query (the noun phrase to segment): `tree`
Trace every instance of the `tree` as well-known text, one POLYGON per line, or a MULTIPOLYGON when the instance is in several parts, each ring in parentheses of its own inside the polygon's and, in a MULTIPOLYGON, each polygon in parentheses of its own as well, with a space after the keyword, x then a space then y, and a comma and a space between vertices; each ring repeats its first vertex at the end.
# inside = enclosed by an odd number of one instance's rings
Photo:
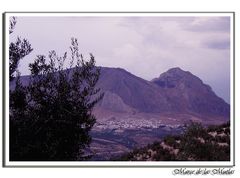
POLYGON ((84 149, 90 144, 91 140, 89 133, 91 129, 96 121, 95 117, 92 113, 92 109, 103 96, 99 88, 96 88, 96 84, 99 78, 100 72, 100 68, 96 67, 94 56, 90 53, 90 59, 85 61, 79 51, 77 39, 72 39, 71 50, 70 64, 69 68, 64 68, 65 62, 68 58, 66 53, 60 58, 55 51, 51 51, 48 57, 50 62, 46 62, 47 56, 39 55, 33 63, 29 65, 31 73, 28 85, 23 87, 17 76, 15 90, 11 93, 10 106, 11 113, 10 118, 13 121, 11 126, 12 130, 10 137, 10 158, 13 160, 59 160, 63 161, 68 160, 83 160, 89 158, 84 155, 84 149))
MULTIPOLYGON (((21 59, 25 57, 27 55, 33 50, 30 43, 24 37, 23 41, 19 36, 16 41, 17 42, 11 42, 9 46, 9 73, 10 81, 11 81, 15 78, 14 76, 15 72, 17 72, 18 65, 21 59)), ((9 34, 13 33, 14 28, 15 28, 16 23, 16 19, 17 18, 13 17, 12 18, 10 21, 9 34)))
MULTIPOLYGON (((10 158, 15 157, 17 153, 18 153, 16 148, 20 145, 18 145, 19 140, 17 140, 17 136, 21 130, 20 124, 21 125, 23 125, 23 120, 21 120, 23 117, 24 111, 26 107, 27 103, 26 98, 26 88, 22 86, 20 79, 20 74, 17 68, 19 63, 21 59, 27 55, 33 50, 31 47, 30 43, 25 39, 21 40, 22 39, 18 36, 16 42, 10 42, 9 47, 9 75, 10 81, 11 83, 15 83, 15 91, 10 90, 10 109, 9 113, 10 119, 10 125, 9 129, 10 139, 10 158), (14 80, 15 76, 16 73, 16 80, 14 80)), ((15 17, 10 18, 9 34, 13 33, 15 26, 17 22, 15 17)))

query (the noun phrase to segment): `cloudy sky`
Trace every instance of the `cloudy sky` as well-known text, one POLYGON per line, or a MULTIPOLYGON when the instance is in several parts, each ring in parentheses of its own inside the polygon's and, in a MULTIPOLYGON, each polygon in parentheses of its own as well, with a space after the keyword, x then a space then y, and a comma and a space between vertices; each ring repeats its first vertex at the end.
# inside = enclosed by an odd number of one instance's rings
POLYGON ((77 37, 80 49, 86 58, 92 53, 95 57, 98 66, 121 67, 138 76, 148 80, 158 77, 160 74, 173 67, 179 67, 196 75, 212 87, 216 94, 228 102, 230 101, 230 17, 218 16, 201 16, 165 17, 153 16, 149 17, 145 16, 132 17, 128 16, 122 17, 104 16, 106 17, 17 17, 17 24, 14 31, 10 36, 10 41, 14 41, 17 36, 28 39, 33 47, 33 52, 22 60, 20 64, 20 70, 23 75, 29 74, 28 64, 33 61, 36 55, 41 54, 47 55, 49 50, 56 50, 60 56, 69 49, 71 37, 77 37))

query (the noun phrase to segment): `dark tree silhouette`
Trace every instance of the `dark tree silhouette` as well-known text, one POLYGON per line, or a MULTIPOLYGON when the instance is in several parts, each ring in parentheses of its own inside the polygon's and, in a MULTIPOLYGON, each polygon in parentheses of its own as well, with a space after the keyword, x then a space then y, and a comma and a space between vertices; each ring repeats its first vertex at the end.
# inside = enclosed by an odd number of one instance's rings
POLYGON ((16 17, 13 16, 10 20, 9 33, 10 35, 12 33, 15 27, 16 23, 16 17))
POLYGON ((46 56, 39 55, 33 63, 29 65, 31 73, 30 81, 27 86, 23 86, 20 81, 19 76, 17 77, 15 90, 11 92, 11 99, 10 104, 11 113, 10 118, 13 124, 11 124, 10 147, 10 160, 59 160, 63 161, 68 160, 83 160, 88 159, 88 155, 84 155, 84 149, 90 144, 91 140, 89 133, 95 122, 95 118, 92 112, 93 106, 103 97, 103 93, 100 93, 100 89, 95 87, 99 78, 100 72, 100 68, 96 67, 94 57, 90 53, 90 58, 87 62, 79 52, 77 39, 72 39, 71 52, 71 56, 69 60, 66 53, 60 58, 55 51, 50 51, 47 63, 46 56), (67 58, 70 63, 69 68, 64 68, 67 58))
MULTIPOLYGON (((10 81, 11 81, 15 78, 14 76, 18 67, 18 65, 21 59, 25 57, 27 55, 33 50, 30 43, 29 43, 27 39, 21 39, 19 36, 16 41, 17 42, 11 42, 9 45, 9 71, 10 81)), ((13 17, 12 18, 10 21, 9 34, 13 33, 14 28, 15 28, 16 23, 16 19, 17 18, 13 17)))

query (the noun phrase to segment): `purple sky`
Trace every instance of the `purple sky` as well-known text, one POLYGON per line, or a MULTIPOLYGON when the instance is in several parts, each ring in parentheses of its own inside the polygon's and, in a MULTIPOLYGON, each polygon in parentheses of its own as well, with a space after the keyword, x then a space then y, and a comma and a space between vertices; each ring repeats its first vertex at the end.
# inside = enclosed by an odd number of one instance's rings
POLYGON ((35 50, 20 62, 20 70, 23 75, 29 74, 28 64, 33 61, 36 55, 41 54, 47 55, 49 50, 56 50, 60 56, 69 49, 71 37, 77 37, 80 49, 86 58, 90 52, 94 55, 98 66, 121 67, 138 76, 148 80, 158 77, 161 73, 173 67, 180 67, 184 70, 189 71, 201 78, 204 82, 210 85, 216 93, 219 96, 229 103, 230 99, 230 17, 221 17, 217 16, 205 17, 197 17, 193 16, 183 17, 148 17, 140 16, 136 17, 17 17, 17 24, 14 31, 9 37, 12 42, 18 35, 29 40, 35 50))

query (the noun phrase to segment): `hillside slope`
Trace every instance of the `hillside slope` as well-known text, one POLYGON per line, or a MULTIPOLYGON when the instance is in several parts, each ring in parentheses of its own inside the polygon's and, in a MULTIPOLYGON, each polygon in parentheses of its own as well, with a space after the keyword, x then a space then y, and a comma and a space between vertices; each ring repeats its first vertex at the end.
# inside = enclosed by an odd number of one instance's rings
POLYGON ((194 123, 189 126, 183 135, 173 136, 168 136, 163 139, 163 141, 154 143, 142 148, 136 149, 129 153, 124 155, 119 158, 115 158, 112 160, 129 161, 230 161, 230 123, 223 124, 219 126, 211 126, 207 128, 202 127, 200 124, 194 123))

